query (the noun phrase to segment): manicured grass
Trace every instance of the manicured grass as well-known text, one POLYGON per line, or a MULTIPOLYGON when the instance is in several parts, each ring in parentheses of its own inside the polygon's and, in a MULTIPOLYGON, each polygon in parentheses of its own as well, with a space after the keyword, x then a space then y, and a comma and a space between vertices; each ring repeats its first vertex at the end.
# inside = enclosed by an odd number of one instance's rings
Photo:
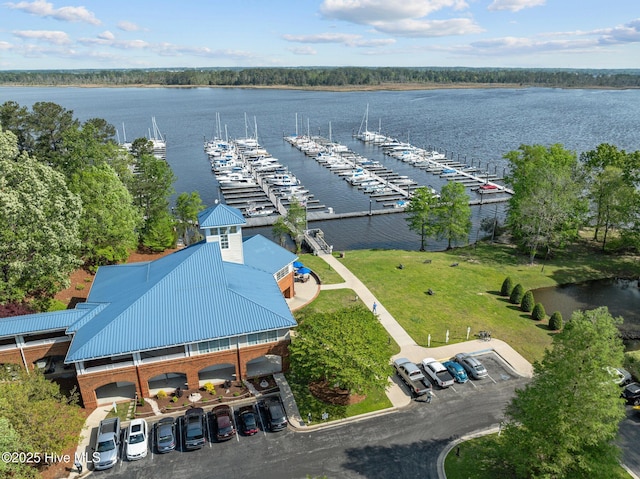
MULTIPOLYGON (((314 397, 308 390, 307 383, 302 380, 297 380, 292 370, 286 376, 292 390, 302 417, 305 421, 310 411, 314 423, 320 422, 323 412, 330 414, 328 420, 332 420, 355 416, 391 407, 391 403, 383 391, 378 391, 368 394, 364 400, 359 403, 347 406, 339 406, 328 404, 314 397)), ((312 303, 294 313, 297 321, 302 323, 308 316, 318 313, 327 313, 364 304, 359 299, 355 301, 355 293, 352 289, 323 290, 312 303)), ((380 334, 388 338, 387 353, 390 357, 398 353, 400 348, 379 323, 380 334)))
MULTIPOLYGON (((119 417, 121 422, 125 421, 130 419, 128 415, 129 407, 131 402, 121 402, 116 405, 117 409, 116 413, 111 406, 106 418, 119 417)), ((103 406, 101 407, 105 408, 108 406, 103 406)))
POLYGON ((359 403, 347 406, 332 405, 324 402, 314 397, 309 391, 306 384, 296 380, 295 376, 290 372, 286 374, 286 378, 293 392, 298 408, 303 420, 307 421, 308 412, 312 414, 312 423, 326 422, 321 419, 324 412, 329 415, 327 421, 331 421, 359 415, 370 412, 392 407, 391 403, 384 392, 381 391, 368 394, 366 398, 359 403))
MULTIPOLYGON (((494 448, 498 438, 497 434, 492 434, 463 442, 459 444, 459 457, 457 454, 458 446, 454 447, 449 453, 445 459, 444 466, 446 475, 448 479, 511 479, 511 476, 506 476, 498 471, 493 470, 490 464, 484 461, 494 448)), ((620 466, 612 469, 607 477, 614 479, 629 479, 630 475, 620 466)))
POLYGON ((442 252, 428 252, 385 250, 363 250, 351 251, 341 261, 362 280, 416 342, 425 347, 431 334, 431 347, 443 345, 449 329, 449 343, 465 341, 468 326, 472 336, 480 330, 490 330, 494 337, 506 341, 529 361, 540 360, 546 347, 550 345, 552 332, 547 329, 547 321, 536 322, 498 294, 505 276, 511 276, 515 284, 521 283, 525 290, 561 284, 614 276, 639 276, 640 268, 631 258, 602 255, 587 248, 580 248, 559 252, 557 258, 528 265, 528 258, 518 254, 514 247, 481 243, 477 246, 442 252), (434 295, 426 294, 430 288, 434 295))
POLYGON ((299 256, 299 261, 303 263, 306 267, 310 268, 313 272, 319 276, 322 284, 334 284, 341 283, 345 280, 336 272, 332 268, 329 264, 317 256, 310 254, 303 254, 299 256))

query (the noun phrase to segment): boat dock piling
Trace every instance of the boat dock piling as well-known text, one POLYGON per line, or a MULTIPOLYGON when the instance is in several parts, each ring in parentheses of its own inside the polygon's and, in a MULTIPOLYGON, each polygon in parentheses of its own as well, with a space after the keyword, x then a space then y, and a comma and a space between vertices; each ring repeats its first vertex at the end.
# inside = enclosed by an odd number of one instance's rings
POLYGON ((451 159, 447 159, 447 150, 444 154, 432 148, 426 149, 420 148, 407 143, 401 143, 396 139, 374 132, 364 131, 355 136, 365 143, 372 143, 383 149, 384 153, 393 158, 410 164, 415 167, 450 181, 457 181, 481 195, 489 193, 506 193, 505 202, 513 194, 512 190, 499 183, 500 179, 497 175, 497 165, 494 165, 494 173, 490 175, 489 168, 490 162, 487 162, 487 168, 485 173, 479 171, 482 163, 478 159, 478 166, 474 166, 474 159, 471 160, 471 166, 460 162, 460 154, 457 161, 453 159, 453 152, 451 159))
POLYGON ((274 215, 286 215, 288 207, 294 198, 310 210, 324 209, 308 190, 304 188, 293 174, 275 159, 251 137, 227 142, 217 138, 205 143, 205 148, 226 204, 240 209, 245 217, 264 217, 274 215))

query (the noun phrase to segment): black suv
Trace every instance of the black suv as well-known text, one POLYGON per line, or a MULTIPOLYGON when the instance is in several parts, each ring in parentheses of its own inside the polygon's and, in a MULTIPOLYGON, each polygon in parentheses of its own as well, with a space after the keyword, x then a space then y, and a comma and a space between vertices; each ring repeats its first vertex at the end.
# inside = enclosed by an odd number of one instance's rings
POLYGON ((627 404, 634 405, 640 405, 640 384, 634 382, 627 385, 622 392, 621 396, 626 400, 627 404))
POLYGON ((187 410, 183 418, 184 444, 184 448, 188 450, 199 449, 203 447, 205 443, 204 428, 204 412, 202 408, 194 408, 187 410))
POLYGON ((268 426, 269 430, 273 432, 282 430, 286 428, 288 423, 286 415, 283 406, 278 397, 269 397, 264 400, 261 405, 266 414, 268 426))

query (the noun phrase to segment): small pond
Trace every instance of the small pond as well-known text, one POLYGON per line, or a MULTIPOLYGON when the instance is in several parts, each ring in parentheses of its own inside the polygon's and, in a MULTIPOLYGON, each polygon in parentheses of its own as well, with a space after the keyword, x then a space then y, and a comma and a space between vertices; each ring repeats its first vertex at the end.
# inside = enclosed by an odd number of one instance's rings
POLYGON ((603 279, 574 284, 537 289, 533 291, 535 300, 543 304, 548 315, 560 310, 565 321, 569 319, 573 311, 593 309, 602 306, 607 306, 611 314, 615 317, 621 316, 624 320, 624 324, 619 327, 628 349, 640 349, 640 291, 637 280, 619 279, 603 279))

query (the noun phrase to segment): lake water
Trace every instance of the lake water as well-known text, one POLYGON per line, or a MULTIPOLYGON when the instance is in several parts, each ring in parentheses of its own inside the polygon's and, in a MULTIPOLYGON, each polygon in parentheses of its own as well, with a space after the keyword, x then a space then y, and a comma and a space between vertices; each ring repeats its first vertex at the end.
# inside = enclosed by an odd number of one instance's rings
POLYGON ((555 287, 541 288, 533 291, 536 302, 542 303, 548 315, 556 311, 561 311, 564 321, 568 321, 575 310, 588 310, 603 306, 607 307, 613 317, 623 317, 624 323, 619 328, 625 338, 633 338, 633 341, 625 340, 629 349, 640 349, 640 291, 638 280, 618 279, 604 279, 575 284, 571 284, 555 287))
MULTIPOLYGON (((403 175, 408 175, 422 185, 441 187, 444 181, 404 163, 385 157, 379 148, 353 140, 369 104, 369 128, 422 147, 433 146, 450 155, 502 174, 507 166, 501 156, 523 144, 561 144, 578 153, 592 149, 602 142, 635 152, 640 146, 640 90, 482 89, 401 91, 397 92, 325 92, 288 90, 185 88, 30 88, 0 87, 0 103, 11 100, 29 108, 36 101, 52 101, 72 111, 80 121, 95 117, 104 118, 119 130, 120 139, 124 141, 123 124, 128 141, 148 134, 153 116, 167 140, 167 159, 177 177, 175 191, 198 191, 205 204, 210 206, 221 196, 203 150, 203 140, 214 135, 216 112, 231 138, 254 134, 256 124, 260 143, 292 171, 321 203, 339 212, 369 210, 369 197, 359 192, 284 141, 283 136, 295 133, 298 113, 298 132, 328 137, 330 124, 333 139, 403 175)), ((419 249, 419 236, 409 231, 402 213, 377 216, 335 221, 314 222, 312 226, 322 228, 328 241, 337 250, 372 248, 419 249)), ((481 218, 503 217, 503 204, 474 207, 471 241, 476 239, 481 218)), ((431 241, 429 249, 443 249, 444 243, 431 241)), ((259 228, 254 230, 270 237, 270 228, 259 228)))

